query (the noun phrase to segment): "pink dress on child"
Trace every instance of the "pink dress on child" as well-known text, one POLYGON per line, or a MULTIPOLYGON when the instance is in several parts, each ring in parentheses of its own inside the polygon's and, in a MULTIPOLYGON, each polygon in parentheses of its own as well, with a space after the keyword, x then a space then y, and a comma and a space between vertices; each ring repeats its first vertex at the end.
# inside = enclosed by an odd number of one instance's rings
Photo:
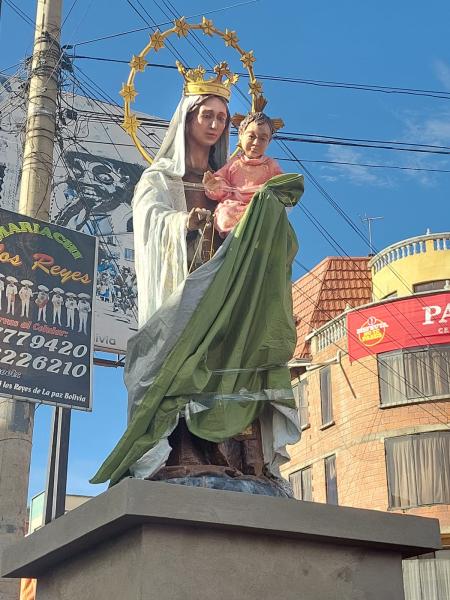
POLYGON ((255 192, 261 186, 271 178, 282 173, 280 166, 274 159, 264 155, 257 159, 251 159, 241 154, 229 160, 219 171, 213 174, 221 180, 221 186, 218 190, 205 192, 209 198, 218 202, 219 204, 214 213, 214 222, 216 230, 224 237, 232 230, 242 217, 255 192), (231 190, 226 188, 240 188, 231 190))

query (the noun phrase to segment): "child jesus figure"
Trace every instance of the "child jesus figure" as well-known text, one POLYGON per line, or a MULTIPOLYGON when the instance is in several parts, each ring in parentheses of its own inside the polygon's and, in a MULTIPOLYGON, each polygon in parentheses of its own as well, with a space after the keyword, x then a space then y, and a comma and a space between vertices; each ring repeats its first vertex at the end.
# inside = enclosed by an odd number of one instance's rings
POLYGON ((208 171, 204 175, 203 180, 206 195, 219 203, 214 213, 214 227, 222 237, 226 237, 242 217, 255 192, 266 182, 273 177, 283 173, 277 161, 264 154, 271 140, 275 130, 274 121, 262 112, 254 112, 249 114, 244 118, 239 127, 239 140, 240 152, 229 160, 224 166, 214 174, 208 171))

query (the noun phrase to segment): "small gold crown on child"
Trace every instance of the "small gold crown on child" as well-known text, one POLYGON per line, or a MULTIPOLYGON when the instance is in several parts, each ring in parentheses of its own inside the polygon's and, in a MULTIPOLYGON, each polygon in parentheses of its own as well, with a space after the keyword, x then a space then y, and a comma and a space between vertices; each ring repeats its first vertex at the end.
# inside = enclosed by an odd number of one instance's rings
MULTIPOLYGON (((258 113, 263 111, 267 104, 267 100, 263 95, 259 95, 254 97, 252 103, 252 108, 249 114, 254 113, 258 113)), ((231 118, 231 122, 235 127, 239 129, 239 127, 246 117, 247 116, 239 113, 235 113, 231 118)), ((284 127, 284 122, 281 118, 277 117, 278 118, 270 118, 273 130, 275 132, 283 127, 284 127)))
POLYGON ((228 101, 231 95, 231 86, 236 84, 240 76, 232 73, 229 68, 227 62, 222 62, 215 66, 213 70, 216 76, 210 79, 204 79, 206 71, 201 65, 194 69, 186 69, 181 62, 176 61, 177 68, 184 79, 183 95, 216 95, 222 97, 228 101))

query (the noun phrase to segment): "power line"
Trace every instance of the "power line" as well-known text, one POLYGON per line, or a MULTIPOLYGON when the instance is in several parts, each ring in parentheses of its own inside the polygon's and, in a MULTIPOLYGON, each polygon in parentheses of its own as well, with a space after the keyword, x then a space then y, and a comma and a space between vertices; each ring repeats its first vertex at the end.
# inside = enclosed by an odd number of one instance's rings
MULTIPOLYGON (((278 145, 285 149, 286 152, 290 154, 292 158, 296 160, 302 167, 308 179, 312 182, 314 186, 325 198, 338 213, 357 234, 367 243, 367 239, 364 233, 353 221, 332 197, 323 187, 308 169, 295 155, 285 142, 277 140, 278 145)), ((250 103, 248 97, 236 86, 237 90, 246 103, 250 103)), ((389 269, 395 274, 398 279, 403 279, 390 264, 389 269)), ((218 61, 208 49, 207 52, 214 62, 218 61)), ((369 250, 372 251, 373 247, 369 242, 369 250)), ((172 12, 173 16, 177 16, 177 12, 172 12)), ((198 54, 203 58, 201 52, 197 50, 198 54)), ((156 0, 154 0, 155 4, 159 6, 156 0)))
MULTIPOLYGON (((298 162, 297 158, 296 161, 297 162, 298 162)), ((320 184, 319 183, 319 185, 320 185, 320 184)), ((322 189, 323 189, 323 188, 322 187, 322 189)), ((369 370, 370 370, 370 369, 369 368, 369 370)), ((424 410, 425 410, 425 409, 424 408, 424 410)), ((427 410, 427 412, 428 412, 428 411, 427 410)), ((433 416, 434 416, 434 415, 433 414, 433 416)))
MULTIPOLYGON (((366 236, 361 230, 331 196, 322 186, 308 169, 295 155, 283 140, 277 140, 279 145, 284 148, 287 153, 297 162, 301 165, 307 177, 313 184, 316 189, 322 194, 338 213, 358 235, 363 241, 367 242, 366 236)), ((389 266, 390 270, 395 274, 398 279, 402 279, 400 276, 390 264, 389 266)), ((243 96, 248 103, 248 98, 238 89, 239 93, 243 96)), ((217 62, 214 56, 208 51, 208 54, 217 62)), ((403 147, 401 150, 405 150, 403 147)), ((421 149, 419 150, 423 151, 425 150, 421 149)), ((198 53, 202 56, 200 52, 198 53)))
MULTIPOLYGON (((323 312, 330 320, 334 318, 332 314, 327 311, 326 308, 313 300, 304 290, 297 286, 297 282, 293 282, 293 286, 298 288, 298 292, 304 296, 317 310, 323 312)), ((431 400, 431 397, 421 393, 422 391, 415 385, 407 381, 406 377, 399 374, 394 368, 389 365, 385 365, 388 370, 397 375, 402 379, 406 386, 410 388, 417 393, 418 391, 421 397, 431 400)), ((383 379, 363 362, 359 359, 355 359, 353 360, 366 368, 366 369, 375 374, 389 387, 393 387, 393 386, 383 379)), ((321 281, 320 278, 295 258, 294 262, 317 280, 321 281)), ((447 376, 447 373, 439 363, 438 365, 445 377, 440 376, 440 380, 444 382, 450 386, 450 382, 447 376)), ((347 331, 347 336, 350 337, 360 344, 360 341, 356 334, 347 331)), ((364 311, 364 307, 353 307, 351 311, 356 312, 364 311)), ((419 359, 419 362, 428 367, 427 363, 419 359)), ((378 367, 379 362, 378 355, 375 356, 378 367)), ((432 369, 432 373, 438 377, 438 373, 432 369)), ((447 418, 447 415, 441 410, 441 414, 447 418)), ((449 429, 450 427, 446 420, 445 424, 449 429)), ((402 392, 396 388, 395 388, 395 391, 402 392)), ((386 308, 390 305, 386 304, 386 308)), ((311 323, 307 324, 311 327, 311 323)))
MULTIPOLYGON (((295 161, 302 165, 305 172, 308 177, 313 183, 316 188, 322 193, 330 203, 354 230, 357 233, 365 239, 364 234, 360 230, 346 214, 326 191, 319 183, 315 178, 301 162, 295 156, 291 150, 287 147, 285 143, 281 142, 281 146, 285 148, 291 155, 295 161)), ((90 78, 88 78, 91 82, 90 78)))
MULTIPOLYGON (((408 88, 394 87, 371 84, 362 84, 316 80, 303 78, 265 74, 258 74, 257 78, 263 80, 280 82, 331 88, 348 89, 358 91, 366 91, 379 93, 398 94, 427 97, 450 100, 450 92, 438 90, 432 90, 408 88)), ((75 55, 74 58, 107 62, 121 64, 129 64, 129 60, 119 59, 104 57, 81 55, 75 55)), ((148 66, 170 69, 176 69, 175 65, 148 63, 148 66)), ((248 78, 249 76, 247 72, 236 72, 241 78, 248 78)))
MULTIPOLYGON (((435 169, 431 168, 409 167, 397 165, 390 165, 354 162, 310 159, 301 158, 300 160, 305 163, 318 164, 324 164, 350 166, 378 169, 389 169, 409 171, 441 173, 450 173, 450 169, 435 169)), ((135 144, 131 143, 118 142, 110 143, 112 142, 90 139, 83 139, 83 144, 108 145, 113 145, 119 147, 135 148, 135 144)), ((274 157, 274 160, 286 162, 298 162, 294 159, 285 157, 274 157)), ((68 140, 69 138, 62 138, 68 140)))
POLYGON ((78 1, 79 0, 73 0, 73 2, 71 6, 62 23, 61 28, 62 28, 68 19, 78 1))
MULTIPOLYGON (((332 200, 331 196, 329 196, 329 194, 322 188, 315 178, 313 178, 312 174, 308 173, 311 178, 316 181, 316 188, 317 186, 320 192, 321 190, 321 193, 326 194, 327 194, 327 195, 330 201, 331 200, 332 200), (319 186, 321 187, 318 187, 319 186)), ((297 162, 301 162, 294 156, 296 155, 293 155, 292 151, 289 150, 291 149, 288 149, 289 151, 294 157, 296 161, 297 162)), ((350 225, 351 221, 351 220, 350 218, 350 223, 347 216, 347 223, 348 221, 350 225)), ((284 146, 285 146, 285 144, 281 144, 284 146)), ((346 214, 344 213, 343 213, 344 215, 346 214)), ((336 206, 335 207, 336 209, 336 206)))
MULTIPOLYGON (((394 391, 402 393, 402 391, 382 377, 378 370, 379 360, 375 355, 377 366, 377 372, 370 368, 365 362, 355 358, 355 362, 361 365, 368 372, 376 376, 377 380, 382 381, 389 388, 393 389, 394 391)), ((444 410, 434 401, 427 397, 429 404, 433 405, 437 412, 441 414, 446 419, 443 421, 420 403, 418 404, 420 408, 442 424, 448 429, 449 427, 447 420, 447 416, 444 410)), ((298 289, 299 293, 303 295, 314 308, 320 310, 327 311, 318 305, 303 289, 298 289)), ((374 429, 376 420, 380 418, 382 411, 377 410, 373 416, 372 423, 366 426, 366 431, 370 432, 374 429)), ((353 417, 363 414, 373 407, 367 406, 352 413, 353 417)), ((338 429, 338 434, 343 444, 349 451, 353 455, 350 449, 344 441, 344 434, 338 429)), ((343 351, 342 347, 334 341, 330 341, 330 345, 335 346, 339 351, 343 351)), ((391 366, 387 366, 389 371, 399 375, 399 379, 402 379, 402 375, 398 373, 391 366)), ((316 440, 316 442, 308 444, 309 449, 316 445, 324 440, 316 440)), ((310 272, 307 268, 302 265, 296 259, 295 262, 308 272, 310 272)), ((312 324, 304 319, 303 320, 308 326, 312 328, 312 324)), ((363 461, 364 450, 362 455, 358 455, 361 461, 363 461)), ((293 282, 293 287, 297 287, 297 282, 293 282)), ((319 279, 316 275, 311 272, 313 276, 319 279)), ((330 312, 327 316, 331 317, 330 312)), ((403 378, 406 382, 404 375, 403 378)))
MULTIPOLYGON (((152 24, 144 17, 141 13, 133 4, 130 0, 125 0, 129 5, 139 16, 148 26, 148 27, 156 32, 157 26, 156 22, 150 14, 141 3, 137 0, 138 4, 149 18, 151 20, 152 24)), ((183 60, 180 54, 172 43, 168 39, 165 44, 172 55, 173 55, 176 60, 183 60)))
MULTIPOLYGON (((332 197, 323 187, 309 170, 295 155, 280 136, 277 142, 302 167, 308 179, 312 182, 314 186, 325 198, 338 213, 357 234, 362 239, 367 243, 367 239, 364 233, 353 221, 332 197)), ((390 264, 389 269, 394 273, 397 278, 401 280, 403 279, 390 264)), ((237 86, 237 90, 247 103, 249 102, 248 98, 237 86)), ((208 53, 215 62, 217 61, 211 52, 208 49, 208 53)), ((405 148, 398 148, 398 150, 409 150, 405 148)), ((425 152, 427 150, 419 149, 417 151, 425 152)), ((203 59, 202 53, 197 50, 197 51, 203 59)), ((373 249, 369 243, 369 245, 370 252, 373 249)), ((174 16, 178 15, 175 11, 174 16)), ((158 6, 157 2, 154 3, 158 6)))
MULTIPOLYGON (((408 167, 396 165, 385 165, 366 163, 349 162, 343 161, 319 160, 303 159, 302 157, 301 161, 306 163, 325 164, 351 166, 379 169, 391 169, 409 171, 444 173, 450 173, 450 170, 442 169, 423 168, 415 167, 408 167)), ((298 162, 294 159, 290 158, 278 158, 276 160, 294 162, 298 162)))
POLYGON ((306 138, 299 134, 294 134, 298 137, 286 134, 287 135, 275 135, 274 139, 292 142, 300 142, 314 144, 321 144, 334 146, 338 146, 387 150, 402 152, 410 152, 427 154, 450 155, 450 149, 441 150, 437 147, 431 145, 426 148, 422 148, 420 144, 411 144, 410 147, 398 147, 396 142, 386 142, 385 144, 381 144, 375 141, 369 143, 365 143, 328 139, 320 139, 306 138))
POLYGON ((7 5, 25 22, 29 25, 34 28, 34 21, 23 11, 11 0, 4 0, 6 5, 7 5))
MULTIPOLYGON (((122 36, 143 31, 154 28, 148 26, 146 27, 136 28, 104 36, 78 42, 73 46, 75 47, 122 36)), ((228 6, 213 10, 200 12, 186 17, 186 19, 191 19, 225 11, 257 2, 259 0, 247 0, 247 1, 236 3, 228 6)), ((167 21, 154 26, 159 28, 168 25, 173 25, 173 21, 167 21)))
MULTIPOLYGON (((344 219, 351 227, 363 240, 367 242, 364 234, 359 228, 338 204, 334 200, 331 196, 320 184, 308 169, 303 165, 301 161, 297 159, 297 163, 301 164, 304 171, 308 178, 318 190, 344 219)), ((322 225, 306 207, 304 204, 300 204, 300 207, 313 225, 327 240, 334 249, 338 249, 339 254, 351 260, 355 266, 356 270, 363 275, 363 272, 357 263, 345 251, 329 231, 325 229, 322 225)), ((390 265, 387 265, 395 277, 405 284, 404 278, 390 265)), ((410 319, 405 318, 417 332, 419 335, 419 339, 423 336, 420 331, 410 319)), ((393 316, 388 303, 386 306, 389 313, 395 318, 395 314, 393 316)), ((420 296, 418 299, 424 306, 424 304, 420 296)), ((442 365, 438 364, 438 367, 443 371, 442 365)), ((363 276, 358 278, 363 281, 363 276)), ((369 246, 371 251, 374 248, 369 246)), ((291 154, 295 157, 293 153, 291 154)))
MULTIPOLYGON (((446 429, 450 428, 448 424, 448 416, 438 403, 422 393, 414 384, 410 384, 406 379, 405 375, 400 374, 390 365, 386 365, 387 370, 397 376, 400 381, 403 381, 406 386, 420 393, 420 397, 425 398, 435 409, 438 414, 434 414, 428 408, 421 403, 418 403, 419 408, 424 412, 430 415, 433 419, 437 419, 446 429), (439 414, 445 419, 441 421, 439 414)), ((355 362, 359 364, 367 371, 375 376, 377 380, 381 381, 389 388, 393 389, 394 391, 402 393, 402 390, 397 388, 393 383, 386 380, 379 371, 379 366, 380 362, 377 355, 374 356, 377 364, 376 371, 359 359, 355 359, 355 362)), ((333 317, 327 310, 316 302, 305 292, 303 288, 298 287, 298 292, 305 297, 314 308, 328 314, 328 319, 333 317)), ((382 414, 380 410, 376 410, 374 414, 371 423, 366 426, 366 431, 370 433, 375 428, 375 424, 382 414)), ((316 279, 320 278, 294 258, 294 262, 316 279)), ((353 455, 349 447, 345 442, 344 433, 339 430, 338 434, 344 447, 353 455)), ((334 341, 330 341, 330 345, 334 346, 340 351, 342 351, 342 347, 334 341)), ((357 415, 363 414, 372 407, 367 407, 357 411, 357 415)), ((363 462, 363 458, 366 448, 358 456, 361 462, 363 462)), ((319 442, 319 441, 308 445, 309 450, 319 442)), ((313 324, 307 322, 304 318, 304 320, 311 329, 313 324)), ((348 337, 352 336, 356 338, 355 334, 346 333, 348 337)), ((362 310, 362 307, 355 307, 355 311, 362 310)), ((294 289, 298 286, 297 282, 293 282, 294 289)), ((442 379, 448 383, 448 378, 442 379)))
MULTIPOLYGON (((450 155, 450 146, 429 145, 411 142, 403 142, 362 139, 355 138, 335 137, 315 134, 292 132, 287 132, 283 134, 276 134, 273 139, 285 142, 303 143, 321 145, 325 145, 362 148, 371 149, 378 149, 402 152, 409 152, 427 154, 450 155)), ((80 114, 87 114, 92 120, 99 119, 108 120, 112 122, 117 122, 123 118, 123 114, 106 115, 102 112, 90 111, 80 111, 80 114)), ((167 120, 138 115, 139 121, 143 124, 147 124, 154 127, 167 128, 168 124, 167 120)), ((114 99, 111 98, 107 101, 114 104, 118 109, 123 110, 121 106, 115 103, 114 99)), ((231 131, 231 135, 237 135, 236 131, 231 131)))

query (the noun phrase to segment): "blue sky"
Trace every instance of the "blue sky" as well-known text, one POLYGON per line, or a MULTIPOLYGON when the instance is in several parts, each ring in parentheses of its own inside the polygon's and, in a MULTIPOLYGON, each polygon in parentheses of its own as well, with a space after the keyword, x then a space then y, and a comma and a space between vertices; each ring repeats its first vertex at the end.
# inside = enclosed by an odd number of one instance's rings
MULTIPOLYGON (((286 132, 365 140, 377 140, 428 145, 450 147, 450 51, 448 42, 449 0, 396 2, 381 0, 375 3, 349 1, 281 1, 263 0, 241 5, 235 0, 181 1, 139 0, 157 24, 166 23, 170 6, 184 16, 204 14, 223 8, 229 9, 208 14, 218 28, 236 30, 243 48, 255 50, 255 73, 315 81, 315 85, 264 80, 264 93, 269 100, 268 114, 284 118, 286 132), (446 92, 447 99, 407 93, 384 93, 318 85, 318 81, 446 92)), ((301 143, 287 143, 292 152, 302 160, 328 194, 327 199, 307 179, 302 203, 341 247, 334 249, 312 224, 300 206, 290 214, 300 242, 299 262, 310 269, 325 256, 341 252, 351 255, 367 255, 368 245, 331 206, 333 202, 366 234, 361 215, 382 216, 374 225, 374 246, 380 249, 396 241, 424 233, 428 227, 434 232, 449 231, 449 195, 450 173, 397 169, 433 169, 450 171, 450 155, 386 150, 348 146, 301 143), (388 169, 307 161, 331 161, 397 167, 388 169)), ((72 493, 97 493, 104 488, 86 483, 125 428, 126 398, 121 369, 95 368, 93 414, 73 412, 68 489, 72 493)), ((75 45, 75 55, 127 60, 147 43, 148 33, 144 31, 90 43, 83 42, 146 25, 126 0, 64 0, 64 15, 74 6, 63 27, 62 43, 75 45)), ((168 119, 178 101, 181 88, 179 76, 172 70, 150 68, 137 82, 139 94, 135 108, 168 119)), ((22 60, 32 50, 33 28, 17 16, 4 2, 0 30, 0 67, 2 71, 22 60)), ((44 488, 51 409, 42 406, 37 410, 30 484, 30 496, 44 488)), ((74 63, 119 103, 118 91, 129 73, 126 65, 79 58, 74 63)), ((228 60, 232 69, 241 70, 237 55, 221 42, 201 36, 210 50, 219 60, 228 60)), ((189 67, 206 61, 185 40, 171 39, 189 67)), ((173 65, 175 59, 167 49, 148 58, 154 62, 173 65)), ((15 0, 15 4, 34 20, 35 0, 15 0)), ((231 103, 231 111, 244 112, 247 106, 237 93, 231 103)), ((288 157, 284 148, 273 141, 269 153, 280 159, 288 157)), ((285 171, 301 171, 299 163, 280 161, 285 171)), ((297 278, 305 272, 297 263, 294 274, 297 278)), ((147 18, 137 0, 131 2, 147 18)), ((239 84, 246 95, 245 80, 239 84)), ((200 22, 198 15, 189 22, 200 22)))

